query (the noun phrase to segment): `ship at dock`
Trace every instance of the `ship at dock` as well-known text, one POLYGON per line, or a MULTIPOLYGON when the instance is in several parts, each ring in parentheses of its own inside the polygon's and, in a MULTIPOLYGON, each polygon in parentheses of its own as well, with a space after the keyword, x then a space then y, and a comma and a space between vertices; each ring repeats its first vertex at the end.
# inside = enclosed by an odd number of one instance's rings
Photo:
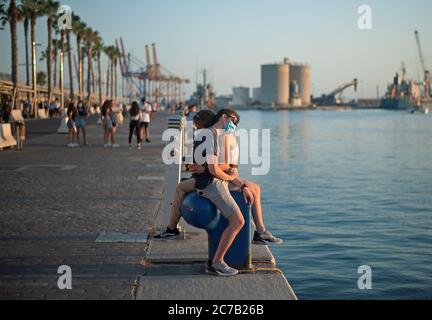
POLYGON ((427 70, 419 36, 419 32, 415 30, 415 35, 420 57, 420 61, 424 75, 423 81, 406 80, 406 71, 405 64, 402 62, 402 73, 396 73, 392 83, 388 85, 387 91, 385 96, 381 101, 381 108, 389 110, 405 110, 414 113, 418 112, 428 114, 432 107, 431 80, 431 74, 429 70, 427 70))

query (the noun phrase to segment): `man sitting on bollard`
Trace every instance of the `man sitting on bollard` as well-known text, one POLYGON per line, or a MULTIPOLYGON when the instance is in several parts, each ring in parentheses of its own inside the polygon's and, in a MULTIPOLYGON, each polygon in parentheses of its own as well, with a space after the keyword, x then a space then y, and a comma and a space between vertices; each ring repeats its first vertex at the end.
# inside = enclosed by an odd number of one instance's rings
MULTIPOLYGON (((237 177, 237 170, 231 170, 230 165, 217 163, 214 158, 219 156, 219 151, 212 156, 213 165, 209 165, 207 171, 200 165, 190 165, 188 170, 194 173, 193 178, 182 182, 178 185, 173 205, 171 209, 170 222, 166 231, 156 236, 155 239, 166 239, 175 237, 179 235, 179 231, 176 226, 180 220, 181 216, 180 208, 185 194, 192 192, 196 189, 200 194, 213 202, 223 215, 232 217, 233 223, 242 224, 243 218, 240 211, 240 217, 238 207, 232 198, 229 191, 240 190, 242 191, 246 201, 252 204, 254 203, 254 193, 261 197, 260 192, 257 193, 255 187, 260 187, 250 182, 244 181, 237 177), (232 181, 228 183, 228 178, 232 181), (223 171, 227 171, 228 175, 223 171)), ((212 112, 204 109, 195 116, 195 124, 198 129, 209 128, 212 124, 216 122, 212 127, 213 133, 216 137, 217 129, 225 128, 225 132, 230 132, 234 125, 240 121, 238 114, 231 110, 222 110, 216 118, 212 112)), ((235 275, 237 270, 227 267, 223 260, 223 256, 226 252, 240 229, 232 228, 228 227, 228 231, 221 237, 224 241, 219 247, 214 260, 215 270, 221 275, 235 275), (230 235, 231 231, 235 233, 235 236, 230 235)), ((282 243, 282 240, 275 237, 269 232, 265 228, 263 221, 260 201, 258 201, 259 208, 254 210, 254 218, 257 225, 257 229, 262 231, 263 234, 256 232, 254 238, 255 242, 258 235, 265 239, 264 243, 282 243)), ((217 145, 214 150, 218 150, 217 145)))

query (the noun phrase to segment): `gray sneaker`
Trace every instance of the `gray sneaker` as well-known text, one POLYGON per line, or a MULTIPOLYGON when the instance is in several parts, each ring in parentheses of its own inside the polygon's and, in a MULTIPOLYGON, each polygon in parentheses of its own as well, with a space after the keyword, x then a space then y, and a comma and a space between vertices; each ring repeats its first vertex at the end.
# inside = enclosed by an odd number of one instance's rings
POLYGON ((230 267, 224 262, 220 263, 211 265, 214 270, 219 276, 228 277, 234 276, 238 274, 239 272, 238 270, 230 267))
POLYGON ((264 244, 262 245, 274 244, 279 245, 283 243, 283 240, 272 235, 269 231, 265 231, 264 233, 260 234, 257 232, 256 231, 254 236, 253 243, 256 244, 264 244))

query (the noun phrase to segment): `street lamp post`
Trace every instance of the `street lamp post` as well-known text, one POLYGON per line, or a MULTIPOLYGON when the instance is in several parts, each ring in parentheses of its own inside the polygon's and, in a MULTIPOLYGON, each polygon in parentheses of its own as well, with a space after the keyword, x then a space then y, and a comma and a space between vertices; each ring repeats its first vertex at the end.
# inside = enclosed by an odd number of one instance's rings
POLYGON ((33 62, 32 60, 33 74, 33 105, 34 115, 36 119, 38 118, 37 101, 37 81, 36 59, 36 44, 33 40, 32 44, 33 62))
POLYGON ((60 88, 61 92, 60 93, 61 95, 60 100, 61 104, 62 116, 61 122, 57 132, 61 134, 68 133, 67 123, 68 121, 67 115, 65 112, 64 90, 64 53, 61 49, 60 56, 60 88))

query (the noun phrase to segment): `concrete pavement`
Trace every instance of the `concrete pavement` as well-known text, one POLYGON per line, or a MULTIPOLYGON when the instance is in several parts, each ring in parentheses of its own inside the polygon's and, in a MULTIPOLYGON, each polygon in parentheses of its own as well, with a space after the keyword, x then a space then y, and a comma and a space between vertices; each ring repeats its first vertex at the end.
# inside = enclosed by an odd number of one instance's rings
POLYGON ((102 128, 94 124, 87 127, 91 148, 66 149, 66 136, 54 134, 60 120, 43 120, 30 124, 30 136, 22 153, 12 150, 0 151, 0 299, 132 299, 131 290, 133 284, 144 271, 140 263, 146 248, 142 243, 95 243, 96 238, 102 233, 145 233, 152 225, 160 202, 163 189, 163 180, 139 181, 138 176, 163 176, 164 171, 161 165, 161 134, 165 124, 165 116, 157 115, 152 126, 153 142, 144 146, 143 150, 129 150, 127 146, 128 125, 121 126, 116 140, 122 145, 121 149, 103 149, 102 128), (57 288, 58 268, 62 264, 71 266, 73 277, 73 290, 63 292, 57 288))

